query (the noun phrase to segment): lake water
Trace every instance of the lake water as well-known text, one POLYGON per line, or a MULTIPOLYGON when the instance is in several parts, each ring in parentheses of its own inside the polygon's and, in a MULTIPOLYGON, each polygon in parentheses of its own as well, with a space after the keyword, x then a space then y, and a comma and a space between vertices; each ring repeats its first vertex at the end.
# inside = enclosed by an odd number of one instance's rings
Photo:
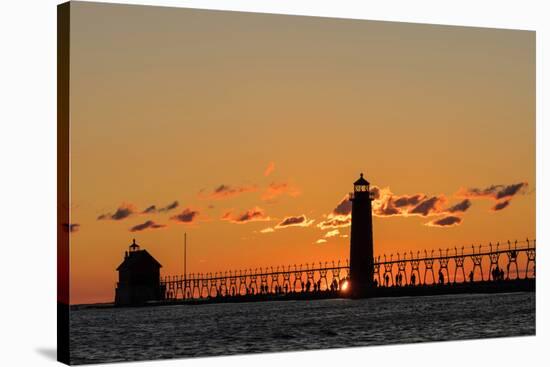
POLYGON ((361 300, 337 299, 309 301, 289 301, 202 305, 192 306, 187 305, 137 308, 88 309, 71 311, 71 362, 76 364, 140 360, 303 350, 388 344, 530 335, 535 335, 535 293, 511 293, 507 294, 483 294, 365 299, 361 300))

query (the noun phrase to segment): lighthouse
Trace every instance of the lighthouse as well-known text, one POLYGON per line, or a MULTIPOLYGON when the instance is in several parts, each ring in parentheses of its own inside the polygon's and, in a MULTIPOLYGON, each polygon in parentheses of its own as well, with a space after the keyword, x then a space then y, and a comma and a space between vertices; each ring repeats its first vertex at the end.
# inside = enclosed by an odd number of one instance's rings
POLYGON ((368 297, 372 292, 374 287, 373 278, 374 273, 373 244, 372 207, 373 196, 370 191, 370 184, 363 176, 362 172, 359 179, 353 183, 354 187, 352 194, 350 192, 350 200, 352 204, 351 230, 350 241, 350 281, 351 283, 350 296, 354 298, 368 297))

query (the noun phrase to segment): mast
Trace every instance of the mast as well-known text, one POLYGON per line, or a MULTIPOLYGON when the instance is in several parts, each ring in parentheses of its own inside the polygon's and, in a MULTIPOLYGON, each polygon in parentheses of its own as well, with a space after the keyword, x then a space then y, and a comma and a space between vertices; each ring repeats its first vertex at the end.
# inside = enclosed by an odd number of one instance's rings
POLYGON ((186 281, 187 274, 186 267, 186 260, 187 238, 186 231, 184 234, 184 280, 186 281))

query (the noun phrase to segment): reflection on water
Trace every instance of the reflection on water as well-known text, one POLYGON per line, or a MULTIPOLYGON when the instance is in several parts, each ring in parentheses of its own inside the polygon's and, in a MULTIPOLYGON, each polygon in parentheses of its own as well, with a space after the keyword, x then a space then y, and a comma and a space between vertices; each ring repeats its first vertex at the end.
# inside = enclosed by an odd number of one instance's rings
POLYGON ((220 355, 343 347, 510 336, 535 335, 535 293, 514 293, 483 295, 457 295, 422 297, 383 298, 363 300, 340 299, 309 301, 289 301, 187 306, 172 306, 116 309, 85 309, 71 312, 71 359, 74 364, 220 355))

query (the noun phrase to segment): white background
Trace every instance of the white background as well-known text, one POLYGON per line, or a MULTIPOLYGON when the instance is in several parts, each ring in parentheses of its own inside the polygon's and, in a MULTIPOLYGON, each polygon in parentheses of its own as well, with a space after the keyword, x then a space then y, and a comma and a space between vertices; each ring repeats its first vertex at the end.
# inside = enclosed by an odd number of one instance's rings
MULTIPOLYGON (((56 0, 14 0, 0 2, 0 239, 0 366, 38 366, 55 364, 56 342, 56 28, 56 0)), ((549 139, 548 116, 548 58, 550 47, 549 12, 545 8, 545 1, 449 1, 439 0, 367 1, 245 0, 175 1, 134 1, 130 3, 323 16, 537 30, 537 207, 537 337, 530 337, 332 350, 179 360, 140 363, 139 366, 213 366, 221 364, 229 366, 250 366, 313 365, 330 366, 354 363, 358 365, 449 366, 506 366, 547 365, 549 343, 548 264, 545 248, 548 237, 549 178, 548 169, 549 139)))

